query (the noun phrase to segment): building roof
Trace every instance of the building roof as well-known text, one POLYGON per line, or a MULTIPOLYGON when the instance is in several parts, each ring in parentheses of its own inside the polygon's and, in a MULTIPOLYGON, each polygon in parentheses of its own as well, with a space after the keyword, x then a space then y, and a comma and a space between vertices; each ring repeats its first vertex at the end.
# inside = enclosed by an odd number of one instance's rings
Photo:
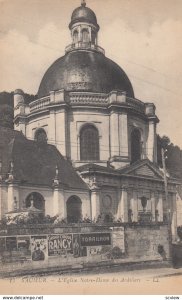
POLYGON ((81 173, 88 172, 102 172, 110 174, 112 173, 117 174, 121 173, 117 170, 119 169, 114 169, 113 167, 107 166, 108 167, 104 166, 101 166, 97 164, 89 163, 87 164, 85 164, 76 168, 77 171, 81 173))
MULTIPOLYGON (((111 167, 106 167, 95 164, 88 164, 81 166, 77 168, 77 171, 81 173, 82 175, 90 173, 100 173, 104 174, 120 176, 124 177, 126 176, 140 178, 152 179, 156 179, 162 181, 164 181, 164 177, 163 173, 156 164, 147 159, 143 159, 143 160, 136 161, 136 162, 130 165, 128 165, 119 169, 115 169, 111 167)), ((171 183, 180 184, 180 183, 179 179, 174 178, 170 176, 168 179, 169 183, 171 183)))
POLYGON ((80 22, 86 22, 94 25, 99 28, 98 24, 97 23, 97 19, 95 14, 90 8, 86 7, 86 4, 82 4, 82 5, 74 10, 71 17, 71 22, 69 26, 71 28, 73 24, 80 22))
POLYGON ((82 180, 72 166, 71 163, 64 159, 55 146, 48 144, 41 145, 34 141, 26 139, 24 135, 20 132, 3 127, 0 127, 0 159, 2 162, 2 172, 6 180, 10 169, 10 163, 12 160, 14 165, 13 172, 14 178, 22 183, 34 185, 52 186, 56 173, 56 165, 58 168, 58 178, 61 184, 65 185, 69 188, 84 189, 88 190, 86 183, 82 180))
POLYGON ((63 89, 67 91, 82 91, 104 93, 108 93, 115 90, 125 91, 127 96, 134 98, 134 94, 132 86, 130 81, 125 72, 115 63, 111 60, 104 56, 104 54, 95 51, 89 50, 77 50, 79 49, 66 53, 66 55, 60 58, 53 63, 46 72, 40 84, 38 92, 38 97, 40 98, 49 95, 50 91, 63 89))

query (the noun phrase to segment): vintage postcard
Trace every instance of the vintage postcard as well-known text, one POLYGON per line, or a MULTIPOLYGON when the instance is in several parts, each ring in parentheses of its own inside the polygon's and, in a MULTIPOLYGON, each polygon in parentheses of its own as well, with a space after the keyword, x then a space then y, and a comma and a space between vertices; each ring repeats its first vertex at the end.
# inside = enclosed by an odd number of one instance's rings
POLYGON ((15 295, 21 299, 21 295, 36 295, 38 300, 45 295, 97 295, 156 295, 173 296, 182 294, 182 131, 181 120, 182 106, 181 102, 182 48, 181 38, 182 26, 181 14, 182 4, 180 0, 47 0, 0 0, 0 185, 0 290, 2 295, 15 295))

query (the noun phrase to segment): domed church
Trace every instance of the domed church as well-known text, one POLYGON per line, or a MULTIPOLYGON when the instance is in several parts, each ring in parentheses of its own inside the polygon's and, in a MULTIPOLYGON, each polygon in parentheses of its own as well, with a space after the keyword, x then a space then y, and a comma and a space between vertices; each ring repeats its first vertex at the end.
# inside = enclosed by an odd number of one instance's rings
MULTIPOLYGON (((77 220, 86 216, 93 220, 100 218, 105 222, 118 221, 125 223, 147 222, 152 224, 166 222, 167 218, 168 206, 165 196, 163 173, 159 169, 157 165, 157 155, 156 128, 159 121, 155 113, 155 105, 151 103, 146 103, 136 98, 131 82, 124 70, 105 55, 105 51, 98 43, 98 37, 100 28, 95 13, 82 1, 81 5, 73 11, 69 25, 71 37, 71 44, 65 47, 65 55, 57 59, 48 69, 41 80, 38 92, 38 99, 26 105, 23 91, 18 89, 14 93, 14 142, 17 138, 20 144, 26 143, 26 158, 22 151, 22 155, 16 164, 16 154, 14 154, 13 170, 17 175, 4 182, 4 189, 11 198, 9 207, 2 208, 4 213, 13 208, 12 200, 15 196, 20 210, 32 192, 40 194, 44 202, 46 214, 54 215, 59 214, 68 220, 77 220), (26 176, 29 171, 22 167, 23 162, 31 171, 31 176, 26 176), (21 166, 24 171, 20 172, 21 166)), ((176 239, 177 214, 176 205, 176 190, 177 180, 168 177, 168 195, 172 216, 172 225, 173 239, 176 239)), ((17 141, 16 146, 21 148, 17 141)))

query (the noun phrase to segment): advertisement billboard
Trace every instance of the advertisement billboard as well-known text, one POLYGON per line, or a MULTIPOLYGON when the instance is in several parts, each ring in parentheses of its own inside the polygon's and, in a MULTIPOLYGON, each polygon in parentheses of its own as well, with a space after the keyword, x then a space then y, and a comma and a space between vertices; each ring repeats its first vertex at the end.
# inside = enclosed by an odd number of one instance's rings
POLYGON ((48 238, 48 256, 64 255, 65 254, 68 252, 72 251, 73 247, 72 239, 72 235, 70 234, 65 234, 61 235, 49 235, 48 238))
POLYGON ((99 233, 94 233, 84 234, 80 234, 80 242, 81 246, 96 246, 107 245, 111 245, 111 233, 105 233, 107 232, 101 233, 101 232, 99 233))
POLYGON ((31 236, 31 243, 32 259, 34 261, 44 261, 47 257, 47 236, 31 236))

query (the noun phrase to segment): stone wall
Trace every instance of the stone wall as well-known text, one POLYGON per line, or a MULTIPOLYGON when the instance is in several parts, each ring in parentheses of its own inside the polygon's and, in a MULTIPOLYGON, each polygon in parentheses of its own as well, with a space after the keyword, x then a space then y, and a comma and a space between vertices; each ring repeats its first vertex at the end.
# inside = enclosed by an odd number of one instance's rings
POLYGON ((14 228, 10 226, 6 229, 0 231, 0 255, 1 275, 5 276, 12 271, 18 272, 32 270, 45 270, 48 268, 72 268, 78 265, 83 268, 86 266, 96 264, 115 264, 138 262, 155 261, 159 263, 169 258, 169 253, 167 235, 167 225, 155 226, 136 225, 136 226, 110 224, 107 226, 88 224, 80 224, 73 226, 61 226, 40 225, 36 226, 32 225, 28 227, 22 226, 14 228))
POLYGON ((154 259, 159 259, 162 257, 168 259, 169 257, 168 229, 167 225, 155 226, 156 225, 152 226, 139 226, 127 227, 126 226, 125 231, 126 251, 129 257, 133 258, 154 259), (161 248, 161 254, 158 252, 160 252, 159 248, 161 248))

